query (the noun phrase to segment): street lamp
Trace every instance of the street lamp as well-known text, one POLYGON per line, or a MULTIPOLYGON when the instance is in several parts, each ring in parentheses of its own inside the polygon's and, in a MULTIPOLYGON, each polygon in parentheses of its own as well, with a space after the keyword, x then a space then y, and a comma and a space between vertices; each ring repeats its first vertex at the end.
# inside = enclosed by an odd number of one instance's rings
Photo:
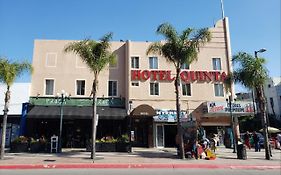
POLYGON ((128 111, 129 115, 129 135, 130 139, 129 137, 130 144, 130 148, 129 152, 132 152, 132 140, 133 142, 134 133, 131 132, 133 132, 132 129, 132 114, 131 116, 132 109, 132 105, 133 101, 131 100, 129 100, 128 104, 129 102, 129 113, 128 111))
POLYGON ((57 93, 57 98, 59 99, 60 107, 60 121, 59 136, 59 143, 58 152, 60 152, 61 154, 62 150, 62 133, 63 117, 63 106, 65 102, 69 97, 71 95, 67 95, 69 94, 63 90, 62 89, 61 93, 57 93))
POLYGON ((235 129, 236 125, 235 120, 233 116, 232 109, 233 111, 232 106, 232 97, 233 97, 231 92, 229 92, 227 93, 228 99, 226 99, 226 100, 228 104, 227 104, 229 108, 230 118, 231 116, 231 122, 233 133, 233 153, 236 153, 236 147, 237 149, 236 143, 237 145, 237 140, 236 135, 237 135, 236 131, 236 127, 235 129))
MULTIPOLYGON (((252 97, 253 105, 254 115, 255 115, 257 111, 256 112, 255 101, 255 93, 253 88, 252 90, 252 97)), ((264 48, 262 48, 256 51, 254 51, 254 55, 257 60, 258 57, 258 53, 262 53, 266 51, 266 49, 264 48)))
POLYGON ((262 53, 266 51, 266 49, 264 48, 259 49, 258 51, 254 51, 255 55, 255 58, 259 58, 257 56, 258 53, 262 53))
MULTIPOLYGON (((263 126, 264 143, 266 159, 270 160, 271 151, 269 146, 268 137, 268 119, 265 113, 265 103, 263 102, 264 107, 260 106, 258 107, 260 107, 259 110, 260 110, 259 113, 261 116, 262 128, 263 126), (263 113, 260 112, 262 112, 261 108, 263 108, 263 113)), ((258 59, 258 55, 256 54, 261 53, 262 53, 266 51, 266 49, 264 48, 260 49, 258 51, 254 51, 255 57, 255 59, 258 59)), ((264 99, 265 98, 263 85, 258 85, 260 86, 259 88, 261 91, 261 95, 264 99)))

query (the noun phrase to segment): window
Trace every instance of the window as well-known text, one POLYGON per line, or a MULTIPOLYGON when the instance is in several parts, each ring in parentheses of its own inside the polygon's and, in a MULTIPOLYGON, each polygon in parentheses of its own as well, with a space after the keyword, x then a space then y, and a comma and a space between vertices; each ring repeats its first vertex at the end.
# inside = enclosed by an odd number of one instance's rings
POLYGON ((150 95, 159 95, 159 83, 153 82, 151 83, 150 84, 150 95))
POLYGON ((117 96, 117 81, 109 81, 108 94, 108 96, 117 96))
POLYGON ((109 67, 112 68, 117 68, 118 62, 118 57, 116 54, 115 57, 109 64, 109 67))
POLYGON ((223 84, 214 84, 215 92, 215 96, 219 97, 223 96, 222 97, 224 96, 223 84))
POLYGON ((45 82, 45 95, 54 95, 54 80, 52 79, 46 79, 45 82))
POLYGON ((85 95, 85 80, 77 80, 76 83, 76 95, 85 95))
POLYGON ((189 64, 185 63, 183 65, 182 63, 181 69, 189 69, 189 64))
POLYGON ((191 96, 191 87, 190 83, 182 83, 182 95, 185 96, 191 96))
POLYGON ((57 61, 57 53, 47 53, 46 56, 46 67, 56 67, 57 61))
POLYGON ((271 88, 271 84, 268 84, 268 88, 271 88))
POLYGON ((221 70, 221 59, 219 58, 214 58, 212 59, 213 63, 213 70, 221 70))
POLYGON ((139 69, 139 57, 131 57, 131 68, 139 69))
POLYGON ((149 57, 149 68, 152 69, 158 69, 158 58, 156 57, 149 57))
POLYGON ((139 82, 135 81, 133 82, 131 82, 131 86, 137 87, 138 85, 139 87, 139 82))

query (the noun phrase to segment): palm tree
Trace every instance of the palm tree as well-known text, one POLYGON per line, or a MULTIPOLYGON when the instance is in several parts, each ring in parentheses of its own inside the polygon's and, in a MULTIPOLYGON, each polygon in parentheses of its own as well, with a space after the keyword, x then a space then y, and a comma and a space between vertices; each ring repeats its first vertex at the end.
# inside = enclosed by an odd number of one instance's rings
POLYGON ((4 101, 5 101, 4 107, 3 124, 2 133, 1 152, 0 159, 3 159, 4 157, 4 153, 6 136, 7 116, 8 118, 9 105, 11 97, 11 93, 10 88, 14 82, 16 78, 22 74, 23 72, 28 71, 32 72, 33 69, 31 65, 27 62, 20 63, 18 62, 11 62, 8 60, 4 58, 0 58, 0 81, 5 84, 6 84, 7 88, 5 93, 5 97, 4 101))
POLYGON ((86 39, 81 41, 71 43, 65 47, 65 52, 73 52, 81 57, 82 61, 85 62, 93 74, 93 79, 91 95, 93 95, 93 102, 92 109, 93 107, 92 129, 92 144, 91 157, 94 163, 94 161, 96 157, 95 153, 96 151, 95 145, 96 139, 96 124, 97 120, 96 107, 97 92, 98 82, 98 77, 100 73, 109 63, 113 63, 115 60, 115 55, 111 52, 109 51, 110 47, 110 43, 108 42, 111 40, 113 33, 109 33, 105 35, 100 39, 100 43, 93 40, 86 39))
POLYGON ((165 39, 165 43, 159 42, 152 43, 147 50, 147 55, 151 53, 157 54, 161 55, 165 57, 167 61, 173 64, 176 70, 176 78, 174 83, 175 87, 176 99, 177 123, 178 134, 180 137, 180 156, 183 160, 185 158, 184 153, 183 137, 181 125, 180 120, 180 109, 179 96, 180 74, 182 65, 186 64, 190 65, 190 64, 198 59, 198 54, 200 46, 203 46, 207 42, 211 41, 211 35, 210 31, 206 28, 201 29, 197 30, 190 28, 185 29, 181 34, 178 34, 174 27, 168 23, 164 23, 157 27, 157 34, 163 35, 165 39))
POLYGON ((248 88, 253 89, 255 90, 256 94, 258 108, 260 112, 261 119, 263 128, 263 133, 265 140, 265 156, 267 160, 270 160, 270 157, 267 126, 266 119, 266 112, 265 105, 266 103, 263 90, 263 86, 265 83, 268 77, 267 71, 265 67, 265 59, 263 58, 255 57, 251 55, 244 52, 240 52, 233 56, 233 61, 234 63, 238 63, 238 65, 236 69, 233 74, 233 77, 234 81, 241 83, 243 85, 248 88))

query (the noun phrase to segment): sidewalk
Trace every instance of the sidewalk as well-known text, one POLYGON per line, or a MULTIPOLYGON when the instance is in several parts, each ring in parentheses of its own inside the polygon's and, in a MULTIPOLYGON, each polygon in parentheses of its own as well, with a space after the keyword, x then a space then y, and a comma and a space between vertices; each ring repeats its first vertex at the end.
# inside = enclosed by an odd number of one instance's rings
POLYGON ((247 160, 240 160, 236 158, 236 154, 232 153, 232 149, 227 149, 219 146, 216 152, 218 158, 214 160, 207 160, 201 159, 197 160, 193 159, 188 159, 182 160, 177 158, 175 148, 169 148, 158 149, 154 148, 133 148, 133 153, 116 153, 96 152, 97 158, 94 164, 90 158, 90 152, 86 152, 82 150, 72 149, 64 149, 62 154, 45 154, 23 153, 6 153, 5 159, 0 161, 0 169, 11 169, 18 168, 22 169, 43 168, 229 168, 252 169, 281 169, 281 151, 276 149, 272 151, 273 155, 272 160, 265 160, 264 149, 260 152, 254 152, 254 150, 247 150, 247 160))

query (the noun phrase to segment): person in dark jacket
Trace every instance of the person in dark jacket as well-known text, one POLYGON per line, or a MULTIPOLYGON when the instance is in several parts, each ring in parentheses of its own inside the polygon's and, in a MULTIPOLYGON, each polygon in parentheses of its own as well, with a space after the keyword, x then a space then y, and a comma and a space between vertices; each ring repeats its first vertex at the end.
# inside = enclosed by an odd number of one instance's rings
POLYGON ((260 152, 260 147, 259 143, 260 139, 258 135, 257 135, 255 131, 253 133, 253 139, 255 148, 255 152, 260 152))

